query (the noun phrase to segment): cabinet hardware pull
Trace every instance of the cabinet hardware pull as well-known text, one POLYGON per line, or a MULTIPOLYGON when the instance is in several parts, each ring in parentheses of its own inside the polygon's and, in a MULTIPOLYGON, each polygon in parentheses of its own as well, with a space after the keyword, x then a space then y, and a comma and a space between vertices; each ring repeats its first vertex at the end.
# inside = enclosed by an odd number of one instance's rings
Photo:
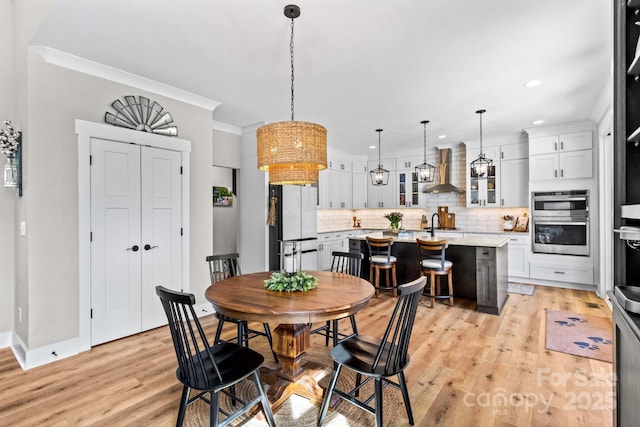
POLYGON ((558 174, 557 175, 557 170, 554 170, 554 178, 557 178, 558 174))
POLYGON ((560 172, 560 176, 563 177, 564 176, 563 171, 563 169, 561 169, 560 172))
POLYGON ((563 150, 564 149, 563 142, 562 140, 560 143, 560 149, 563 150))
POLYGON ((554 144, 554 151, 557 151, 558 150, 558 146, 557 142, 555 143, 554 144))
POLYGON ((554 271, 555 274, 560 274, 564 275, 566 273, 562 271, 554 271))
POLYGON ((148 251, 149 250, 154 249, 160 247, 156 245, 152 246, 148 244, 145 244, 144 249, 148 251))
POLYGON ((131 247, 126 249, 127 251, 132 250, 130 251, 137 252, 139 250, 139 246, 135 245, 134 245, 131 247))

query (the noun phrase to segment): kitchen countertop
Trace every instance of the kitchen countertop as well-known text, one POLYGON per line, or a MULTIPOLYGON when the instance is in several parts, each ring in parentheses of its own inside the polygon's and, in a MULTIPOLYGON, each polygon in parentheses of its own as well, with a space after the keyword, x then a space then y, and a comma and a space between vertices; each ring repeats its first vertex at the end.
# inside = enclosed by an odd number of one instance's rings
MULTIPOLYGON (((529 232, 510 231, 498 230, 484 230, 464 229, 460 228, 456 229, 440 229, 436 228, 436 233, 458 233, 481 234, 487 234, 492 235, 501 234, 508 234, 512 235, 525 236, 529 234, 529 232)), ((339 232, 350 232, 366 230, 374 230, 377 232, 382 232, 382 229, 370 228, 363 227, 359 228, 355 228, 351 227, 346 229, 338 229, 323 231, 319 231, 318 234, 323 234, 339 232)), ((429 233, 429 231, 424 229, 405 229, 405 231, 416 233, 429 233)))
MULTIPOLYGON (((446 239, 449 245, 483 247, 501 247, 505 245, 509 242, 509 238, 495 234, 488 234, 484 235, 478 235, 459 237, 451 237, 446 239)), ((415 243, 418 237, 425 240, 431 240, 431 238, 428 232, 413 232, 411 237, 401 237, 393 236, 395 242, 415 243)), ((364 235, 354 236, 351 239, 365 240, 366 236, 377 237, 384 237, 382 232, 375 232, 364 235)), ((441 240, 442 238, 435 237, 433 240, 441 240)))

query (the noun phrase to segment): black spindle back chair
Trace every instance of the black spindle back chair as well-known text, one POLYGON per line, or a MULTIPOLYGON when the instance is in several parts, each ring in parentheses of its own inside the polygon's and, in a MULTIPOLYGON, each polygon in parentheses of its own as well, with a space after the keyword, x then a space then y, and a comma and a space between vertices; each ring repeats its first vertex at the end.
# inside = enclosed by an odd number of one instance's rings
POLYGON ((398 299, 384 334, 382 338, 360 335, 356 335, 344 340, 331 350, 331 354, 335 367, 324 398, 318 421, 318 426, 322 425, 333 393, 369 412, 376 414, 376 427, 383 427, 383 413, 382 390, 384 386, 391 385, 401 390, 410 425, 414 424, 408 391, 404 374, 404 369, 408 366, 410 359, 408 351, 412 331, 422 291, 426 283, 426 277, 422 276, 414 281, 398 286, 398 299), (347 392, 335 388, 338 377, 344 366, 356 372, 356 383, 354 388, 347 392), (375 381, 374 394, 366 399, 358 399, 361 387, 372 379, 375 381), (391 381, 388 377, 398 375, 398 383, 391 381), (375 409, 368 404, 375 396, 375 409), (362 383, 363 375, 369 377, 362 383))
MULTIPOLYGON (((331 272, 342 273, 360 277, 361 275, 362 260, 364 259, 364 255, 359 252, 347 252, 333 251, 332 254, 331 272)), ((335 319, 331 321, 327 321, 326 324, 310 331, 313 334, 320 334, 325 336, 325 345, 329 346, 329 339, 332 338, 334 347, 338 344, 339 340, 352 336, 358 333, 355 315, 349 316, 353 333, 349 335, 342 334, 338 332, 338 323, 339 319, 335 319)))
POLYGON ((270 426, 275 426, 269 403, 259 375, 259 369, 265 358, 255 351, 234 343, 224 342, 211 347, 194 309, 195 299, 193 294, 178 292, 157 285, 156 293, 159 297, 166 315, 178 364, 176 372, 177 379, 184 385, 176 426, 181 426, 188 406, 200 398, 210 404, 210 426, 224 426, 260 403, 270 426), (251 376, 258 392, 257 396, 246 403, 234 395, 234 386, 251 376), (220 406, 219 397, 220 392, 231 396, 233 405, 237 402, 243 403, 240 408, 226 409, 220 406), (195 396, 190 397, 191 389, 200 391, 195 396), (225 414, 225 420, 219 421, 219 413, 225 414), (208 392, 211 399, 205 398, 208 392))

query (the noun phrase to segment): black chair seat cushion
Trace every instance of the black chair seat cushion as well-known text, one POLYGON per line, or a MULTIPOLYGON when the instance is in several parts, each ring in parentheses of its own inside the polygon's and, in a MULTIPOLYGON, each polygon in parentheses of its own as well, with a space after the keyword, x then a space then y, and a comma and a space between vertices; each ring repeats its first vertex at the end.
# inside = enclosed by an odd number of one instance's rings
POLYGON ((233 343, 223 342, 212 347, 211 349, 223 380, 221 383, 205 351, 200 353, 204 361, 204 373, 201 365, 196 360, 194 364, 197 370, 194 380, 190 380, 184 375, 179 367, 175 373, 179 381, 189 387, 204 391, 210 391, 218 388, 221 386, 227 387, 240 381, 247 376, 247 374, 259 369, 264 361, 264 357, 259 353, 249 348, 238 346, 233 343))
POLYGON ((382 342, 379 338, 365 335, 357 335, 343 341, 331 350, 331 355, 334 361, 362 374, 378 376, 388 376, 395 375, 406 367, 409 363, 410 359, 408 354, 402 366, 395 367, 391 366, 386 370, 386 362, 391 348, 391 344, 387 343, 381 357, 376 370, 373 370, 374 359, 379 348, 382 342))

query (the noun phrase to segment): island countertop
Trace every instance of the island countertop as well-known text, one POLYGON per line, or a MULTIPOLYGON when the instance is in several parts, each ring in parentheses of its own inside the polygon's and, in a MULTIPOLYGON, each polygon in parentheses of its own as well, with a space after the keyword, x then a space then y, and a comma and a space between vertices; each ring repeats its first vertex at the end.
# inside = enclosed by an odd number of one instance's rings
MULTIPOLYGON (((401 237, 392 235, 394 242, 416 243, 416 238, 419 238, 423 240, 446 240, 450 246, 492 247, 496 248, 505 246, 509 242, 509 238, 504 236, 492 234, 481 235, 479 234, 470 235, 462 237, 448 237, 443 235, 433 238, 432 239, 428 232, 411 232, 411 236, 405 236, 401 237)), ((351 239, 362 240, 366 240, 367 236, 379 238, 385 237, 382 232, 377 232, 364 235, 352 236, 351 239)))

